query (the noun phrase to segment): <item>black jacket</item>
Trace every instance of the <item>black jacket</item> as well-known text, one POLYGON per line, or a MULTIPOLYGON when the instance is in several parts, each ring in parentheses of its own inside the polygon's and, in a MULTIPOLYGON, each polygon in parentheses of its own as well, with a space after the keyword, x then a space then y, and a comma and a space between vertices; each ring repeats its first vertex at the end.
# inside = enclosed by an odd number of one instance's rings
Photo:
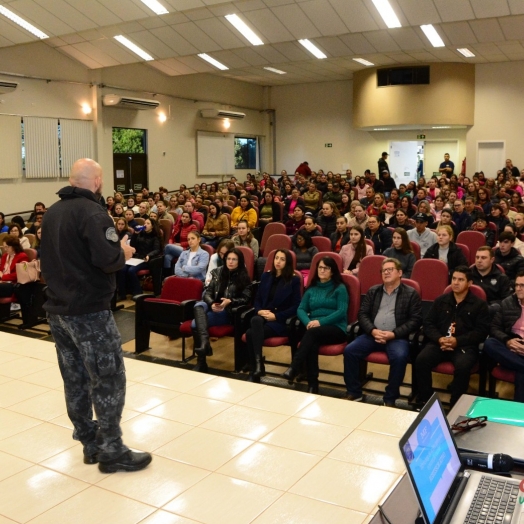
POLYGON ((472 267, 472 278, 473 284, 477 285, 485 291, 488 303, 499 303, 504 299, 511 295, 511 283, 508 277, 499 270, 497 266, 493 263, 492 270, 487 275, 483 276, 481 275, 476 267, 472 267))
POLYGON ((503 268, 506 274, 512 283, 514 282, 519 271, 524 270, 524 257, 521 256, 517 250, 513 246, 507 256, 503 256, 498 247, 495 251, 495 263, 500 264, 503 268))
MULTIPOLYGON (((411 287, 401 283, 398 292, 395 305, 395 319, 396 327, 393 331, 396 339, 407 339, 411 333, 415 332, 422 325, 422 307, 420 297, 416 291, 411 287)), ((375 329, 374 320, 378 312, 384 291, 383 284, 372 286, 363 299, 358 315, 358 319, 360 326, 364 333, 370 335, 373 329, 375 329)))
POLYGON ((438 297, 434 302, 424 322, 424 336, 431 342, 437 344, 440 338, 447 335, 452 322, 456 322, 454 335, 457 339, 457 348, 467 350, 478 351, 478 345, 485 340, 489 332, 490 321, 487 303, 469 292, 463 301, 457 304, 453 292, 438 297))
POLYGON ((470 215, 465 211, 461 212, 463 213, 453 212, 452 219, 456 226, 459 232, 461 232, 470 229, 472 224, 472 219, 470 215))
POLYGON ((136 252, 132 257, 144 259, 147 255, 150 259, 161 254, 161 243, 159 238, 154 231, 147 233, 144 229, 138 233, 133 234, 131 238, 130 245, 135 248, 136 252))
POLYGON ((522 313, 522 307, 516 295, 512 294, 501 302, 501 308, 496 313, 491 323, 490 336, 505 344, 509 340, 518 336, 514 333, 512 331, 513 326, 519 319, 522 313))
MULTIPOLYGON (((456 244, 450 241, 447 262, 448 267, 449 279, 451 282, 451 277, 455 268, 461 265, 469 266, 468 261, 460 248, 456 246, 456 244)), ((439 244, 435 243, 427 249, 423 257, 425 259, 439 259, 439 244)))
POLYGON ((251 286, 247 286, 240 293, 237 289, 237 280, 238 272, 230 272, 230 278, 224 292, 222 295, 219 294, 221 277, 224 266, 222 266, 215 269, 211 272, 211 280, 209 284, 206 288, 203 297, 203 301, 210 306, 215 302, 219 302, 223 298, 227 298, 231 300, 231 303, 227 306, 226 310, 231 316, 232 312, 232 309, 244 305, 248 305, 251 299, 252 291, 251 286))
POLYGON ((47 284, 47 299, 44 308, 47 312, 62 315, 83 315, 110 309, 110 303, 116 288, 115 272, 125 265, 125 257, 112 219, 100 205, 95 195, 89 190, 68 186, 57 192, 61 200, 51 206, 44 216, 42 225, 43 231, 41 246, 41 269, 47 284))
MULTIPOLYGON (((335 251, 335 246, 341 235, 338 231, 333 232, 330 237, 332 250, 335 251)), ((349 227, 346 232, 342 234, 342 238, 340 244, 340 248, 349 242, 350 229, 349 231, 349 227)))
POLYGON ((337 218, 334 214, 329 217, 322 215, 321 214, 317 220, 317 224, 321 226, 322 230, 322 235, 330 239, 331 234, 336 231, 336 218, 337 218))
POLYGON ((260 310, 269 310, 276 315, 276 321, 267 322, 268 326, 280 335, 285 335, 287 332, 286 322, 288 318, 295 316, 301 300, 300 285, 300 279, 297 275, 293 276, 290 282, 285 282, 281 278, 276 287, 272 300, 270 300, 270 294, 274 279, 273 274, 269 271, 262 274, 259 286, 254 302, 254 308, 257 315, 260 310))
POLYGON ((382 255, 382 253, 392 245, 392 231, 388 228, 384 226, 380 225, 378 229, 373 235, 369 228, 365 228, 364 235, 366 239, 370 239, 374 244, 374 255, 382 255))

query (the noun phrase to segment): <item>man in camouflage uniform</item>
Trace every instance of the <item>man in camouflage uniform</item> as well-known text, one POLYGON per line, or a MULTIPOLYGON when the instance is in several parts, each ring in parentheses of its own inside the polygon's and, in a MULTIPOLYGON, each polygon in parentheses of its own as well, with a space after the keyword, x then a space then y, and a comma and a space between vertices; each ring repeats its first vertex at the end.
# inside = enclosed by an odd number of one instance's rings
POLYGON ((116 287, 115 271, 120 270, 135 250, 119 241, 112 220, 99 202, 102 189, 102 171, 100 165, 89 159, 81 159, 73 165, 68 186, 57 192, 61 200, 50 207, 44 218, 41 251, 41 269, 47 284, 47 301, 44 306, 56 345, 59 365, 63 379, 68 414, 74 426, 73 438, 83 443, 85 464, 97 464, 102 472, 143 470, 151 461, 151 454, 131 451, 123 444, 120 423, 125 400, 126 378, 121 346, 121 339, 110 309, 110 303, 116 287), (93 405, 98 419, 93 420, 93 405))

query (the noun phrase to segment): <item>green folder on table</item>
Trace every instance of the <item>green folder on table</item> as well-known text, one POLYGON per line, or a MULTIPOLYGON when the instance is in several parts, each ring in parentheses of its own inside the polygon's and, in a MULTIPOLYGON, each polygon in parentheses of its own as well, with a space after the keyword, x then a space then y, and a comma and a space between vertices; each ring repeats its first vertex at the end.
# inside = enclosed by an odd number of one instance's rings
POLYGON ((478 397, 472 404, 466 414, 467 417, 473 418, 481 416, 487 416, 488 421, 504 424, 524 427, 524 403, 514 402, 503 400, 478 397))

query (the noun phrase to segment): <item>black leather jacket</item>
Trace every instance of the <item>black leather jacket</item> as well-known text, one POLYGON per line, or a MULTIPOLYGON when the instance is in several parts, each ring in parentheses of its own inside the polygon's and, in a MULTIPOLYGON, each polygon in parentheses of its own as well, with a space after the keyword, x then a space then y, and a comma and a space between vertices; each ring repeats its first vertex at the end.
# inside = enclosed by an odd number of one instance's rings
POLYGON ((496 313, 494 318, 491 323, 490 333, 491 337, 495 338, 505 344, 510 339, 518 336, 511 331, 513 327, 522 314, 522 308, 516 295, 512 294, 501 302, 501 308, 496 313))
POLYGON ((221 277, 224 266, 222 266, 215 269, 211 272, 211 280, 204 293, 203 301, 210 306, 215 302, 219 302, 223 297, 231 300, 230 306, 229 304, 226 309, 230 315, 233 308, 249 304, 251 300, 252 292, 251 286, 246 287, 243 291, 239 292, 237 290, 237 280, 238 272, 234 272, 230 273, 230 278, 223 294, 219 296, 221 277))

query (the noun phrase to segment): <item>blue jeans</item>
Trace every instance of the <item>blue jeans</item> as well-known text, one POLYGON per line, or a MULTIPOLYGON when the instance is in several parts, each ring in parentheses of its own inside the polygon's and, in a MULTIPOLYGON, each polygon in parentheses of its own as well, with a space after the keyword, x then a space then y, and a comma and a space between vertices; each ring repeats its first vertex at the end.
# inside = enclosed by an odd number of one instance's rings
POLYGON ((484 344, 484 352, 492 359, 503 366, 503 367, 516 372, 515 381, 515 393, 514 400, 520 402, 524 402, 524 357, 513 352, 508 349, 505 344, 494 338, 488 338, 484 344))
MULTIPOLYGON (((207 317, 208 327, 220 326, 230 324, 230 319, 228 314, 226 310, 219 312, 213 312, 207 304, 207 303, 201 301, 196 303, 194 307, 203 307, 205 312, 207 313, 207 317)), ((190 326, 194 329, 196 326, 195 320, 193 320, 190 326)))
POLYGON ((390 364, 390 369, 388 379, 388 384, 385 389, 384 402, 394 402, 400 395, 399 389, 404 377, 409 355, 409 344, 407 340, 403 339, 393 339, 384 344, 377 343, 371 335, 364 334, 360 336, 344 348, 344 379, 346 387, 348 393, 358 397, 362 396, 362 389, 359 377, 359 363, 372 352, 383 351, 387 353, 390 364))
POLYGON ((184 248, 180 246, 172 244, 167 244, 164 249, 164 268, 170 268, 172 264, 172 260, 179 257, 182 252, 183 252, 184 248))

